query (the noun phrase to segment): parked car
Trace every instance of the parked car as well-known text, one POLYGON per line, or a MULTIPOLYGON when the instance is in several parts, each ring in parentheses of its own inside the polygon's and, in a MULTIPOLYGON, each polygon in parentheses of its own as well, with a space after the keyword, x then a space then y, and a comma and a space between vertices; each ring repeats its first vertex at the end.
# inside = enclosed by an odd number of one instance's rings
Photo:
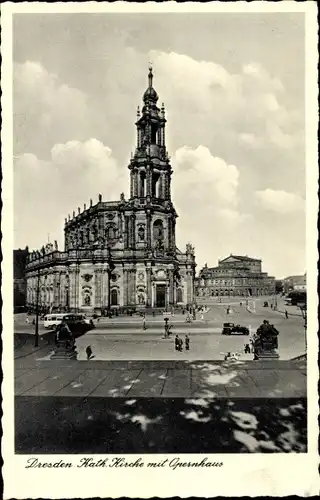
POLYGON ((233 323, 225 323, 223 324, 222 335, 242 334, 245 335, 249 335, 249 330, 248 328, 244 326, 236 325, 233 323))
MULTIPOLYGON (((84 319, 84 315, 74 314, 71 313, 69 314, 64 315, 63 320, 68 326, 71 332, 74 336, 75 337, 79 335, 81 335, 94 328, 94 325, 90 323, 90 320, 84 319)), ((58 327, 59 329, 59 324, 58 327)))

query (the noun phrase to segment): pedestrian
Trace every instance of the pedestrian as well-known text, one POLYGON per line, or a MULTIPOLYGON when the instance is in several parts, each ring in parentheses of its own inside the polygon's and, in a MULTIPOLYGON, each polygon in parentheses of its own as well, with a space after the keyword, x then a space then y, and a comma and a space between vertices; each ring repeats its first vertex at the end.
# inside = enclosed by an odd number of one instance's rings
POLYGON ((242 307, 242 302, 240 302, 240 307, 242 307))
POLYGON ((35 325, 35 319, 32 320, 32 325, 35 325))
POLYGON ((250 352, 250 345, 249 344, 245 344, 245 349, 244 350, 245 354, 249 354, 250 352))
POLYGON ((86 352, 87 356, 87 360, 91 360, 90 359, 92 355, 92 350, 90 344, 88 347, 87 345, 86 352))
POLYGON ((143 320, 143 330, 146 330, 147 329, 146 324, 146 320, 144 315, 143 320))
POLYGON ((285 318, 288 319, 288 313, 286 309, 285 312, 285 318))
POLYGON ((180 337, 179 339, 179 351, 182 352, 183 348, 183 341, 180 337))
POLYGON ((175 340, 175 350, 177 350, 178 352, 179 348, 179 339, 178 335, 176 335, 175 340))
POLYGON ((189 351, 190 347, 190 340, 188 335, 186 335, 185 338, 185 347, 186 351, 189 351))
POLYGON ((203 322, 204 319, 204 315, 202 311, 201 313, 201 319, 203 322))

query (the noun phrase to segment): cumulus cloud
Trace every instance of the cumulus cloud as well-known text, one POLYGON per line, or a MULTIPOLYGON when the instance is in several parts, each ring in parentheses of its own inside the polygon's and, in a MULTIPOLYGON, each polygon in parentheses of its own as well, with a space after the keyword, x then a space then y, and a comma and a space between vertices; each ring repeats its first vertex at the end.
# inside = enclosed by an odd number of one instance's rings
MULTIPOLYGON (((87 97, 85 93, 76 88, 71 87, 59 80, 58 76, 47 71, 39 62, 27 61, 25 63, 14 63, 13 85, 14 98, 13 102, 14 110, 14 136, 16 153, 32 152, 41 150, 41 142, 47 148, 52 146, 55 142, 87 138, 87 133, 91 120, 87 97)), ((43 154, 49 153, 48 149, 43 154)))
POLYGON ((216 206, 222 203, 235 204, 237 201, 237 188, 239 180, 239 173, 237 167, 233 165, 227 165, 224 160, 213 156, 207 147, 199 146, 195 149, 185 146, 176 150, 173 160, 177 177, 177 181, 175 185, 175 192, 178 198, 187 202, 191 196, 199 200, 201 204, 205 201, 208 207, 212 205, 216 206))
POLYGON ((254 217, 249 213, 243 213, 238 207, 238 190, 240 182, 239 171, 235 165, 230 165, 221 158, 213 156, 209 149, 203 146, 195 148, 184 146, 177 150, 172 158, 172 165, 174 170, 172 194, 174 203, 179 215, 177 227, 177 237, 178 245, 183 249, 183 244, 191 239, 196 246, 197 262, 202 265, 211 257, 213 266, 217 259, 225 254, 228 255, 233 247, 240 251, 248 248, 244 246, 239 246, 240 242, 236 235, 241 231, 247 232, 248 224, 254 217))
MULTIPOLYGON (((177 236, 179 247, 191 239, 196 246, 197 260, 200 265, 207 261, 214 265, 217 259, 231 253, 253 254, 262 258, 273 250, 264 239, 264 234, 282 234, 283 226, 276 229, 271 219, 274 211, 284 216, 295 211, 302 211, 303 201, 297 193, 303 184, 303 122, 301 111, 288 105, 284 83, 260 64, 249 62, 234 73, 226 66, 210 61, 198 61, 185 54, 153 50, 147 55, 127 46, 120 54, 109 54, 108 64, 103 61, 105 76, 95 86, 93 92, 77 89, 36 62, 28 61, 14 66, 14 122, 15 154, 20 155, 15 167, 15 229, 20 245, 35 241, 40 245, 48 232, 61 236, 64 216, 101 192, 105 199, 118 199, 121 191, 127 192, 129 176, 126 167, 126 160, 135 141, 135 109, 147 84, 146 61, 151 58, 154 68, 154 85, 161 100, 165 100, 168 121, 166 138, 169 154, 173 152, 173 201, 178 211, 177 236), (263 218, 257 226, 254 216, 257 207, 263 209, 263 218), (262 188, 283 185, 292 193, 262 188), (297 172, 297 176, 288 176, 288 168, 297 172), (26 194, 35 202, 26 204, 26 194)), ((286 240, 292 245, 292 237, 287 233, 286 240)), ((302 250, 303 243, 293 241, 302 250)))
POLYGON ((64 144, 56 144, 51 151, 51 161, 46 161, 39 159, 33 154, 25 154, 20 156, 15 163, 14 168, 15 229, 19 241, 24 241, 34 246, 41 246, 49 233, 62 244, 63 240, 62 232, 65 217, 75 209, 76 213, 79 206, 83 211, 84 203, 88 206, 90 197, 97 203, 98 193, 102 194, 105 200, 120 199, 120 192, 127 192, 127 181, 128 177, 126 168, 120 168, 112 153, 111 149, 95 139, 91 139, 82 143, 78 141, 71 141, 64 144), (28 203, 26 196, 28 192, 28 203))
POLYGON ((239 73, 232 73, 222 66, 211 61, 197 61, 188 56, 181 54, 152 51, 151 56, 157 70, 157 82, 167 97, 170 109, 176 110, 181 114, 189 117, 182 120, 186 129, 191 129, 197 138, 199 132, 207 142, 208 134, 218 137, 227 146, 231 136, 235 135, 248 144, 266 147, 271 141, 275 147, 287 147, 285 141, 278 138, 281 133, 285 136, 291 137, 294 142, 302 123, 297 123, 294 110, 287 110, 286 105, 284 87, 280 79, 272 75, 261 65, 254 63, 244 65, 239 73), (195 125, 200 123, 201 127, 197 130, 195 125), (255 141, 250 140, 255 136, 255 141))
POLYGON ((297 212, 303 211, 305 207, 305 201, 299 196, 295 194, 280 190, 266 189, 267 190, 257 191, 255 194, 257 202, 265 209, 282 214, 289 214, 297 212))

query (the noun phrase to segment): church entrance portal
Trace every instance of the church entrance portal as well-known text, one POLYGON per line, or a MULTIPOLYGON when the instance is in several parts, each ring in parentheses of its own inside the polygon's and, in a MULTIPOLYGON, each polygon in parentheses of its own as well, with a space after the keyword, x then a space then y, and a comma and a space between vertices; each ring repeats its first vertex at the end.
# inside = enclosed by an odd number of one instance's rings
POLYGON ((156 307, 159 307, 164 308, 166 304, 165 296, 166 292, 166 285, 162 284, 158 284, 157 286, 156 284, 156 307))

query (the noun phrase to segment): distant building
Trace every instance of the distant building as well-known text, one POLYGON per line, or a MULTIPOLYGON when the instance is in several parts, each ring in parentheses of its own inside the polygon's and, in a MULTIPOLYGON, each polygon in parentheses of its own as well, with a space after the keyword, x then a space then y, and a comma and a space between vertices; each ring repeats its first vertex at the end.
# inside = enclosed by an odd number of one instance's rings
POLYGON ((23 309, 26 304, 27 292, 26 269, 27 260, 29 253, 28 246, 24 249, 18 249, 13 251, 14 292, 14 310, 23 309))
POLYGON ((306 291, 307 289, 307 278, 306 273, 303 275, 298 275, 290 276, 286 278, 283 280, 284 292, 287 293, 291 291, 306 291))
POLYGON ((262 271, 261 266, 261 260, 248 257, 232 255, 218 261, 218 266, 211 268, 204 266, 195 282, 196 296, 201 297, 226 296, 248 296, 269 295, 275 293, 275 278, 262 271))

